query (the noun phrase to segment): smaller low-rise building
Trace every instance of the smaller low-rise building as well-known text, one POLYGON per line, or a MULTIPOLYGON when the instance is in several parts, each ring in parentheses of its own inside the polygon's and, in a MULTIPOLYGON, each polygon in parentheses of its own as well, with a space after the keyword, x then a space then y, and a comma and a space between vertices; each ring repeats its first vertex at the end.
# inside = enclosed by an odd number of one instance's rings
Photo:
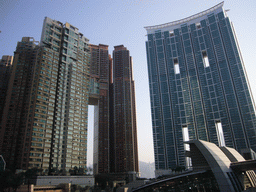
MULTIPOLYGON (((57 186, 51 186, 53 185, 49 186, 49 185, 40 186, 36 185, 38 186, 31 184, 33 185, 26 186, 28 185, 23 185, 18 188, 16 192, 71 192, 71 184, 61 184, 57 186)), ((14 190, 13 189, 9 189, 9 192, 14 192, 14 190)))
POLYGON ((42 186, 49 185, 49 186, 53 185, 56 186, 62 184, 66 184, 70 183, 72 185, 79 185, 83 187, 88 186, 93 187, 95 183, 95 179, 94 176, 90 175, 85 175, 87 176, 37 176, 33 183, 37 186, 39 185, 42 186))

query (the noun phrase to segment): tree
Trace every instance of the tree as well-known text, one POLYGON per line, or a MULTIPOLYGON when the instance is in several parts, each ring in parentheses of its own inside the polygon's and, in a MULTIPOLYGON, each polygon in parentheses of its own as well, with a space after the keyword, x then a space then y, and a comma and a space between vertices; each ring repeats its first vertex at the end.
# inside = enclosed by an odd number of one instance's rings
POLYGON ((24 174, 22 173, 18 173, 20 174, 14 174, 11 181, 11 187, 13 188, 14 192, 16 192, 19 187, 19 186, 23 184, 24 176, 24 174))
POLYGON ((71 175, 78 175, 79 171, 79 170, 76 165, 73 169, 69 169, 70 176, 71 175))
POLYGON ((8 170, 2 171, 0 173, 0 179, 1 183, 0 187, 0 191, 3 192, 6 190, 4 189, 8 189, 12 188, 15 192, 17 190, 19 186, 23 183, 24 174, 23 173, 15 174, 10 170, 6 169, 8 170))
POLYGON ((28 185, 28 192, 29 190, 29 186, 32 178, 33 178, 38 175, 39 175, 40 171, 40 169, 36 168, 31 168, 33 169, 29 169, 25 172, 24 176, 25 174, 25 178, 28 185))
POLYGON ((78 171, 79 175, 84 175, 85 173, 85 169, 83 168, 79 168, 78 171))
POLYGON ((89 175, 93 174, 93 168, 91 167, 87 167, 87 174, 89 175))
POLYGON ((4 192, 4 190, 10 187, 11 187, 10 182, 11 178, 13 174, 10 170, 6 169, 5 171, 1 171, 0 174, 0 179, 1 183, 0 188, 1 192, 4 192))
POLYGON ((74 168, 74 175, 77 175, 78 171, 78 169, 76 165, 74 168))
POLYGON ((31 168, 33 169, 28 169, 25 173, 25 177, 27 180, 31 179, 40 174, 41 170, 37 168, 31 168))
POLYGON ((67 173, 65 169, 62 169, 59 171, 59 175, 63 175, 61 176, 66 175, 67 175, 67 173))

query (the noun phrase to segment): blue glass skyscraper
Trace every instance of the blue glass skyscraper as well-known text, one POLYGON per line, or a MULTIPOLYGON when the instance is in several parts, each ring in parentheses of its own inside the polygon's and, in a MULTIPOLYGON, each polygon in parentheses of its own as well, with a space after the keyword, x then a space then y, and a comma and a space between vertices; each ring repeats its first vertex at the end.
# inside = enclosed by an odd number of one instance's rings
POLYGON ((223 2, 207 10, 187 18, 169 23, 160 25, 146 27, 148 39, 146 43, 149 79, 154 145, 156 173, 156 175, 166 174, 174 167, 187 165, 184 151, 188 148, 183 141, 198 139, 212 142, 220 146, 225 146, 232 147, 241 152, 242 149, 251 149, 256 151, 256 129, 255 108, 243 62, 232 23, 229 19, 223 7, 223 2))

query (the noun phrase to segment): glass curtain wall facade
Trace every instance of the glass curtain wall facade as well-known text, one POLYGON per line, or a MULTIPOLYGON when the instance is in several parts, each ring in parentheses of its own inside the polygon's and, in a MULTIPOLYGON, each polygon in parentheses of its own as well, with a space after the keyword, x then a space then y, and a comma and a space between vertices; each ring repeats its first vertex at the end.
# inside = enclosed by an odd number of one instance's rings
POLYGON ((255 130, 256 124, 254 104, 240 51, 232 24, 223 8, 223 2, 207 10, 187 18, 166 24, 146 27, 148 39, 146 43, 150 93, 155 157, 156 175, 164 174, 177 166, 185 166, 184 145, 183 141, 198 139, 212 142, 220 146, 226 146, 234 148, 239 151, 242 149, 249 148, 256 150, 256 134, 255 130))

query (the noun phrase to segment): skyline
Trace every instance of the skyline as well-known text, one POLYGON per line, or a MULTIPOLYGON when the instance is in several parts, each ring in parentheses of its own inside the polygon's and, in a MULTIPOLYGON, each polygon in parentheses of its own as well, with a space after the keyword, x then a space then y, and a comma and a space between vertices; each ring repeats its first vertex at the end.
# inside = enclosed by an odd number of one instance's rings
MULTIPOLYGON (((153 147, 152 130, 150 109, 149 92, 145 45, 146 37, 146 31, 143 27, 166 23, 185 18, 207 9, 221 2, 219 1, 173 1, 174 3, 167 1, 113 1, 107 2, 101 1, 100 5, 94 2, 75 1, 62 3, 62 1, 52 1, 36 2, 29 0, 25 2, 17 1, 9 1, 1 2, 0 25, 0 56, 5 55, 12 55, 16 47, 18 41, 24 36, 29 36, 34 37, 36 41, 40 41, 41 32, 43 20, 45 16, 64 22, 70 23, 79 29, 84 36, 89 39, 91 44, 104 44, 109 45, 109 53, 112 55, 113 46, 122 44, 129 49, 133 60, 133 64, 137 110, 138 143, 139 151, 139 161, 153 162, 153 147), (59 12, 52 12, 61 5, 59 12), (76 13, 78 17, 74 17, 76 13)), ((255 46, 256 42, 255 38, 251 38, 252 31, 256 29, 253 24, 256 20, 254 11, 256 7, 256 3, 252 1, 248 1, 246 5, 231 1, 224 1, 224 8, 231 10, 227 13, 234 24, 236 33, 254 97, 256 94, 256 81, 254 77, 255 67, 250 63, 253 63, 253 54, 256 50, 255 46)), ((88 141, 92 131, 92 127, 89 127, 88 141)), ((92 148, 92 143, 88 145, 88 153, 92 148)), ((88 166, 90 163, 90 157, 88 157, 88 166)))

